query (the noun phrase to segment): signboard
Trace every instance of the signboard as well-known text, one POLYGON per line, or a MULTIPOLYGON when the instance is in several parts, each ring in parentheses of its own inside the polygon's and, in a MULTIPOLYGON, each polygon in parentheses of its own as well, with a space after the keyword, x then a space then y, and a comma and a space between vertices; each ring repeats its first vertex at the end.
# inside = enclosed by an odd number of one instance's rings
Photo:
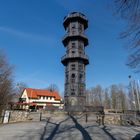
POLYGON ((11 111, 6 110, 4 114, 3 124, 4 123, 8 123, 9 122, 10 112, 11 111))

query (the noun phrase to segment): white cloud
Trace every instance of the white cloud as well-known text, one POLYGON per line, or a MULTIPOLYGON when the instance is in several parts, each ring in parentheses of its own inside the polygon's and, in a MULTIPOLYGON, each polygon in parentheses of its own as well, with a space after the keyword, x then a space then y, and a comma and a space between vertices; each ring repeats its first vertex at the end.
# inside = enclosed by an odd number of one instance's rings
POLYGON ((37 41, 35 40, 40 41, 41 41, 49 43, 53 43, 54 42, 54 38, 49 36, 48 34, 48 36, 44 36, 39 34, 35 34, 27 32, 25 32, 15 29, 7 27, 1 26, 0 27, 0 31, 5 32, 12 35, 17 36, 21 38, 32 40, 37 41))

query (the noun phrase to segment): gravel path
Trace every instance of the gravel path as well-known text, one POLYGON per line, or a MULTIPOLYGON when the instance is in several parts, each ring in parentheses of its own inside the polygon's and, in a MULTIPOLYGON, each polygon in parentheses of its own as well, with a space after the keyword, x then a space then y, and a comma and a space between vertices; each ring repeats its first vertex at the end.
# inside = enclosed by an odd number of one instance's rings
MULTIPOLYGON (((99 125, 92 121, 89 121, 86 123, 83 117, 63 116, 51 116, 51 117, 46 120, 48 121, 22 123, 8 124, 4 125, 0 125, 0 140, 132 140, 138 133, 140 136, 140 127, 117 126, 113 126, 109 125, 105 126, 97 126, 99 125)), ((139 138, 135 140, 140 140, 140 138, 139 138)))
POLYGON ((45 124, 43 123, 45 122, 27 122, 29 123, 25 122, 27 123, 16 123, 10 124, 0 125, 0 140, 39 140, 41 136, 44 129, 45 124))

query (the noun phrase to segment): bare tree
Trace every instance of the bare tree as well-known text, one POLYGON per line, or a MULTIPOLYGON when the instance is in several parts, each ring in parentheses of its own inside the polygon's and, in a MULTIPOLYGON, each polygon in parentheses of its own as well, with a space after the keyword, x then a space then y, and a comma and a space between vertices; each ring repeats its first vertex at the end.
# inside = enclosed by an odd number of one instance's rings
POLYGON ((18 102, 20 99, 22 93, 24 89, 28 87, 26 83, 22 82, 18 82, 18 84, 17 82, 14 88, 14 94, 12 100, 12 102, 18 102))
POLYGON ((25 88, 29 87, 28 86, 26 83, 22 82, 18 82, 16 85, 16 88, 19 94, 21 94, 25 88))
POLYGON ((128 109, 127 100, 125 87, 122 85, 118 85, 119 90, 118 101, 118 109, 124 110, 128 109))
POLYGON ((113 109, 117 109, 117 97, 118 89, 116 85, 111 85, 110 89, 111 95, 111 108, 113 109))
POLYGON ((104 92, 104 108, 106 109, 110 109, 111 107, 111 100, 109 94, 109 90, 106 88, 104 92))
POLYGON ((87 90, 86 93, 87 101, 87 105, 98 106, 104 106, 105 109, 111 109, 118 110, 116 109, 122 110, 126 110, 128 109, 128 105, 129 99, 127 95, 127 91, 125 86, 120 84, 118 85, 114 84, 112 85, 108 88, 104 89, 99 85, 96 86, 92 88, 87 90))
POLYGON ((86 92, 86 101, 87 105, 91 105, 93 99, 92 98, 91 90, 87 89, 86 92))
POLYGON ((52 92, 55 91, 59 92, 59 89, 57 85, 55 84, 51 84, 46 88, 52 92))
POLYGON ((91 99, 90 100, 91 103, 89 104, 92 104, 94 106, 99 106, 103 105, 103 100, 102 96, 103 94, 103 90, 101 86, 100 85, 96 85, 98 86, 91 88, 89 94, 91 99))
POLYGON ((117 10, 116 10, 118 15, 122 18, 127 21, 127 29, 121 33, 121 38, 127 38, 131 41, 129 43, 130 45, 128 46, 132 53, 130 55, 128 59, 127 65, 131 68, 134 69, 138 69, 136 70, 140 71, 140 0, 114 0, 114 3, 117 10))
POLYGON ((2 110, 5 109, 6 106, 11 99, 12 98, 13 88, 12 72, 12 68, 13 68, 7 61, 6 56, 2 53, 4 52, 0 51, 0 114, 2 110))
POLYGON ((127 94, 125 90, 125 87, 122 85, 111 85, 110 87, 111 101, 111 105, 112 107, 110 108, 115 109, 119 109, 124 110, 128 109, 127 101, 127 97, 126 94, 127 94))

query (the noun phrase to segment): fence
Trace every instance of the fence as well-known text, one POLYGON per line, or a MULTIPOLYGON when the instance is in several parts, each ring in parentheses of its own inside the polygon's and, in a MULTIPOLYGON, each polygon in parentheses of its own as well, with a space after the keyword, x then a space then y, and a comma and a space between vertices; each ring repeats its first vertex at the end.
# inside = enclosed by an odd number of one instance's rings
MULTIPOLYGON (((42 113, 38 112, 33 112, 21 111, 17 111, 13 110, 15 111, 6 110, 5 112, 4 110, 4 115, 2 116, 0 116, 0 123, 5 123, 18 122, 33 121, 41 121, 42 117, 42 113)), ((45 120, 45 117, 44 118, 45 120)))
MULTIPOLYGON (((81 119, 85 120, 85 122, 98 123, 102 122, 106 124, 121 125, 140 125, 140 115, 134 114, 112 113, 105 114, 101 114, 94 112, 83 112, 77 113, 73 112, 73 113, 69 115, 75 115, 79 117, 81 116, 81 119)), ((69 113, 62 111, 54 111, 40 112, 36 112, 18 111, 5 111, 5 112, 3 116, 0 116, 0 123, 7 123, 16 122, 33 121, 41 121, 45 120, 45 122, 48 117, 56 116, 57 117, 59 116, 66 115, 69 113)))

